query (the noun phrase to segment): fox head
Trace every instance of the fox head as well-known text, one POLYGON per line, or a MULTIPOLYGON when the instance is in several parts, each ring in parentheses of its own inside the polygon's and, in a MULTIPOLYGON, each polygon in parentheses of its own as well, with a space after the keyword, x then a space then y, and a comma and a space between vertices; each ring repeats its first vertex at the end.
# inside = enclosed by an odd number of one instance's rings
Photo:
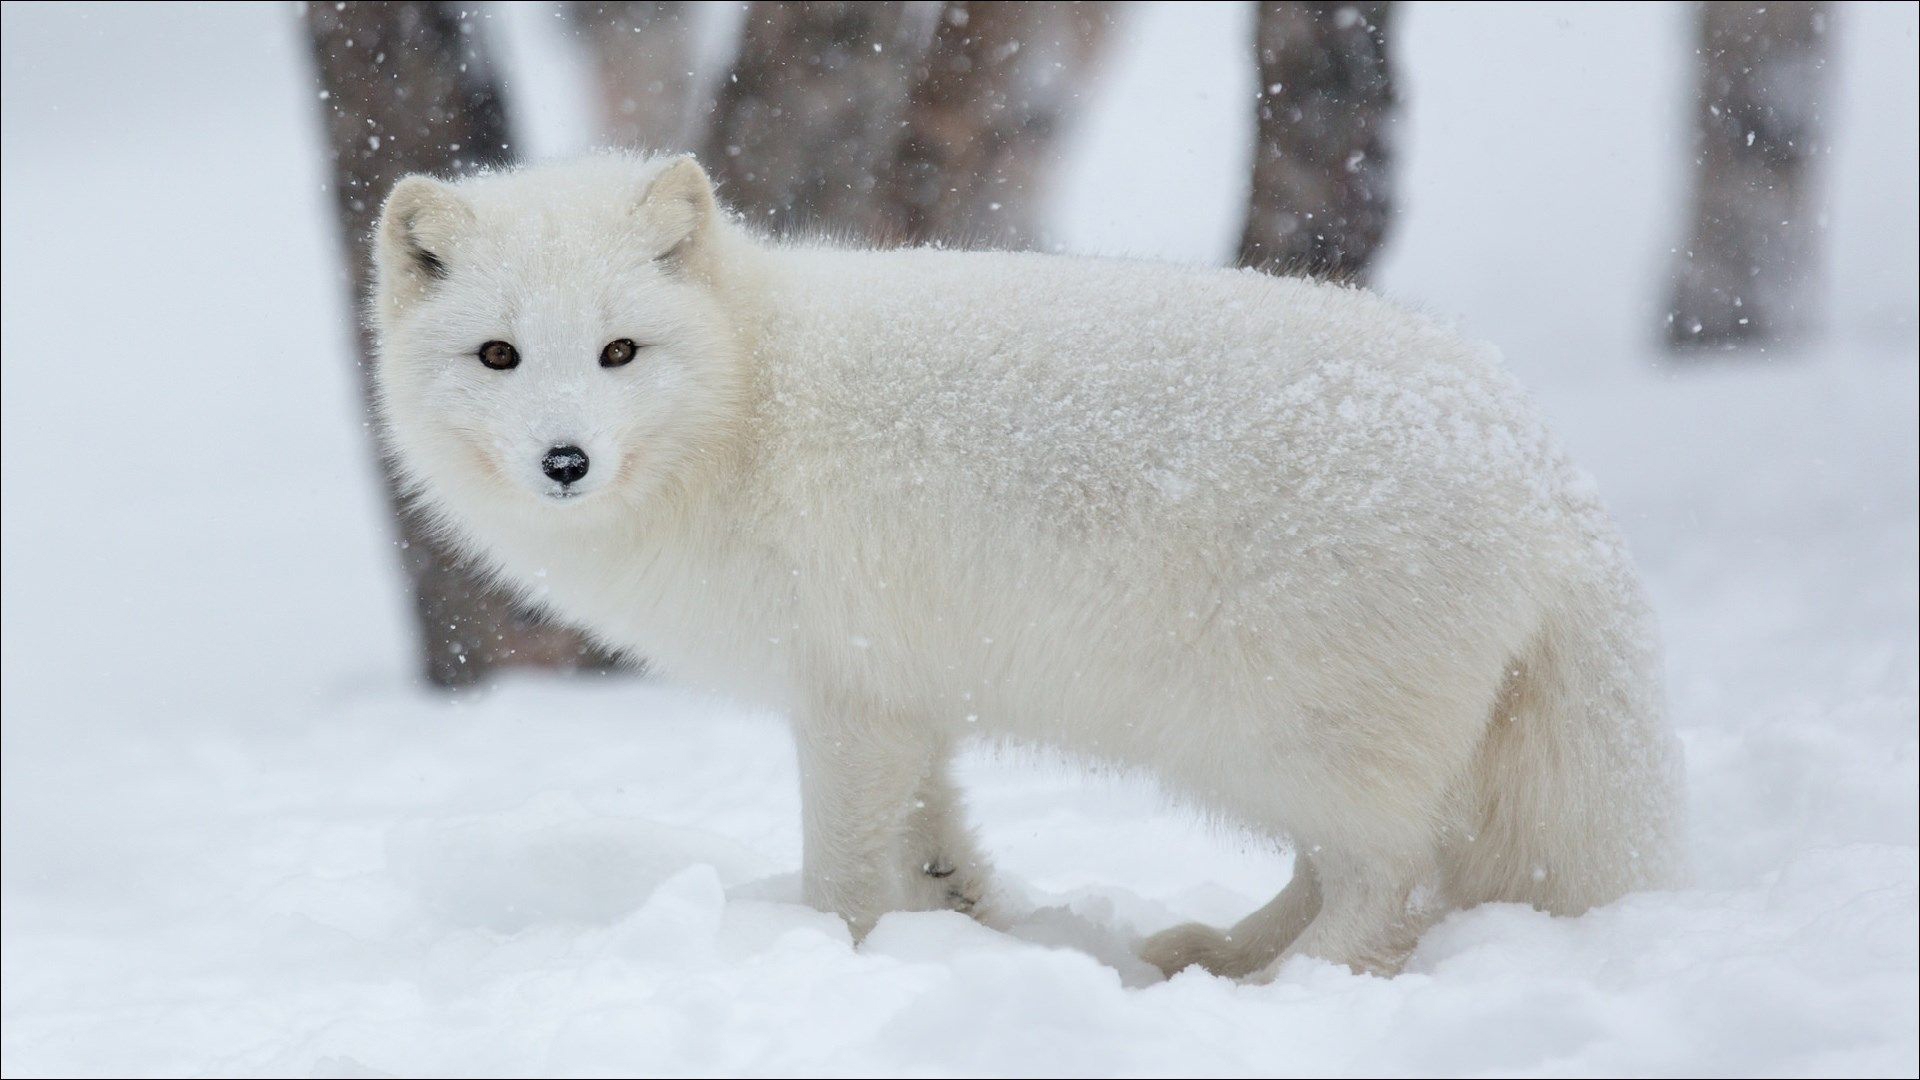
POLYGON ((417 175, 400 180, 388 197, 376 229, 374 319, 380 340, 374 379, 386 441, 404 479, 419 497, 457 519, 504 515, 551 524, 583 524, 659 505, 711 458, 739 397, 737 347, 715 276, 724 222, 707 176, 692 158, 639 159, 611 157, 448 182, 417 175))

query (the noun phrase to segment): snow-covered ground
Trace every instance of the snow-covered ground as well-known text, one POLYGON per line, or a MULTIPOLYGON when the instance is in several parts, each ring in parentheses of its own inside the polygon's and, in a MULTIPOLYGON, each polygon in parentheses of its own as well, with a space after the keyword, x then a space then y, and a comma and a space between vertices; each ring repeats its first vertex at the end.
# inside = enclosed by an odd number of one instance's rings
MULTIPOLYGON (((1915 1074, 1916 1002, 1916 514, 1916 15, 1912 4, 1846 8, 1832 171, 1830 336, 1800 349, 1663 371, 1650 351, 1683 151, 1684 14, 1652 5, 1413 7, 1404 14, 1406 211, 1382 284, 1503 344, 1623 519, 1667 627, 1673 712, 1687 743, 1697 884, 1565 920, 1499 907, 1455 915, 1427 936, 1405 976, 1384 981, 1301 960, 1258 989, 1190 973, 1159 983, 1127 956, 1132 940, 1179 918, 1230 919, 1264 901, 1286 880, 1288 856, 1159 801, 1150 782, 1049 761, 970 759, 975 814, 1005 878, 1035 910, 1011 937, 942 913, 892 916, 856 951, 837 922, 796 904, 797 801, 790 743, 778 720, 636 680, 517 680, 453 701, 411 683, 404 611, 358 424, 306 61, 287 7, 8 8, 4 17, 4 388, 4 907, 0 1065, 8 1075, 1047 1074, 1915 1074)), ((1054 224, 1068 247, 1215 260, 1231 245, 1251 78, 1238 59, 1246 12, 1216 5, 1139 11, 1063 183, 1054 224)), ((535 147, 559 151, 580 125, 547 12, 507 11, 535 147)))

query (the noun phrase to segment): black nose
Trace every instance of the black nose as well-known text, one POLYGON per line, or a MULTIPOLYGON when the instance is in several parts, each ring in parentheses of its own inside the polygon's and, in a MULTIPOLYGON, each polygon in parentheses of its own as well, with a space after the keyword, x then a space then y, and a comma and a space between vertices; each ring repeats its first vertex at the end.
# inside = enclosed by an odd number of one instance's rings
POLYGON ((574 483, 586 475, 589 467, 589 458, 578 446, 564 445, 554 447, 547 452, 542 460, 543 471, 550 478, 563 485, 574 483))

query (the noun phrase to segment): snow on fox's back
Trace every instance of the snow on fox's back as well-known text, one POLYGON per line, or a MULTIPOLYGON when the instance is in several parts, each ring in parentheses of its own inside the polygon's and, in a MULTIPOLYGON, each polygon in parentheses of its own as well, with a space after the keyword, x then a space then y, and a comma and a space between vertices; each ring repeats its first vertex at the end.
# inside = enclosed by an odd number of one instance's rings
POLYGON ((867 251, 765 242, 726 219, 693 160, 608 157, 448 183, 409 177, 390 196, 378 234, 381 407, 395 459, 455 538, 560 616, 683 677, 787 710, 801 751, 806 899, 864 931, 886 910, 952 907, 998 922, 988 863, 975 848, 948 772, 954 747, 972 737, 1006 738, 1152 770, 1177 792, 1296 844, 1295 880, 1230 934, 1182 926, 1147 943, 1154 964, 1257 977, 1296 953, 1391 972, 1429 922, 1451 908, 1510 899, 1569 914, 1672 875, 1678 758, 1661 713, 1657 654, 1636 581, 1606 516, 1490 351, 1356 289, 1241 272, 998 252, 867 251))

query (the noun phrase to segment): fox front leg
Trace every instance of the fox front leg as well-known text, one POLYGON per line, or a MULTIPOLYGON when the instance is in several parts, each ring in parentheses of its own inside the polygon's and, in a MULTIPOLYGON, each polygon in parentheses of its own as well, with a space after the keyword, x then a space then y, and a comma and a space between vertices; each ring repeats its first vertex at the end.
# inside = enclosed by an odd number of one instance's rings
POLYGON ((911 889, 902 859, 918 793, 929 773, 935 749, 933 742, 897 717, 846 698, 823 698, 802 714, 796 727, 803 813, 803 896, 809 905, 844 917, 858 942, 885 912, 909 906, 911 889))
POLYGON ((906 883, 906 908, 913 910, 957 910, 992 926, 994 921, 984 906, 991 868, 981 855, 964 817, 964 807, 950 775, 951 753, 944 748, 936 753, 909 809, 904 836, 902 875, 906 883))

